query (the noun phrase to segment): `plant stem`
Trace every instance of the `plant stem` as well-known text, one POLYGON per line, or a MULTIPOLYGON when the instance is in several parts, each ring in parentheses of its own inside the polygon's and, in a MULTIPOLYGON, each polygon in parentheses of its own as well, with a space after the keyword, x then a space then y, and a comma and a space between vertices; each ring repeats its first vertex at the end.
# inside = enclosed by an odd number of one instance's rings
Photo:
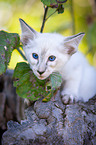
POLYGON ((47 6, 43 9, 45 9, 44 14, 43 20, 40 32, 42 33, 44 28, 45 23, 48 10, 48 6, 47 6))
MULTIPOLYGON (((48 9, 47 5, 44 9, 45 9, 44 14, 42 25, 40 32, 42 33, 44 28, 45 22, 47 19, 46 18, 48 10, 48 9)), ((25 56, 20 49, 21 48, 16 48, 17 50, 25 61, 27 61, 26 57, 25 56)))
POLYGON ((17 50, 23 58, 26 62, 27 60, 25 56, 22 52, 19 47, 15 49, 17 49, 17 50))
POLYGON ((56 10, 46 18, 46 20, 50 18, 51 16, 57 12, 57 10, 56 10))
MULTIPOLYGON (((48 6, 44 7, 44 13, 43 20, 40 32, 42 33, 45 25, 46 20, 53 15, 56 11, 54 12, 46 18, 48 10, 48 6)), ((25 60, 27 60, 25 56, 20 49, 21 48, 17 48, 17 50, 23 58, 25 60)))

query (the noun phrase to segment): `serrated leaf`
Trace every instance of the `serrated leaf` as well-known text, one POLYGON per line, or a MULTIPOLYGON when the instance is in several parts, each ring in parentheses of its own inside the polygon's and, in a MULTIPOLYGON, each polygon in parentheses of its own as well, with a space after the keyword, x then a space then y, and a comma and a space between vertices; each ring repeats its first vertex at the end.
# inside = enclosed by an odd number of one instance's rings
POLYGON ((62 4, 66 2, 68 0, 41 0, 42 3, 47 6, 53 8, 57 8, 58 14, 61 13, 65 12, 64 11, 64 8, 62 4), (60 4, 62 5, 59 5, 60 4))
POLYGON ((13 76, 14 80, 14 86, 16 87, 16 91, 19 96, 23 98, 26 98, 32 100, 32 101, 37 100, 42 97, 44 98, 43 101, 49 101, 54 92, 57 92, 54 90, 58 88, 59 87, 60 87, 62 81, 61 80, 61 75, 59 73, 55 73, 51 74, 51 75, 48 79, 44 80, 40 80, 35 76, 30 68, 29 64, 28 64, 24 62, 20 62, 22 63, 17 63, 16 68, 15 68, 13 76))
POLYGON ((62 82, 62 78, 61 74, 57 73, 59 72, 55 72, 50 75, 51 79, 52 89, 56 89, 60 87, 62 82))
POLYGON ((43 95, 47 95, 49 93, 44 90, 45 80, 43 81, 37 79, 36 76, 35 76, 30 68, 29 64, 28 64, 24 62, 20 62, 22 63, 17 63, 16 68, 15 68, 13 76, 14 80, 14 86, 16 87, 16 91, 17 93, 20 97, 29 99, 33 101, 33 100, 37 100, 39 98, 43 95))
POLYGON ((53 4, 57 5, 55 4, 57 4, 56 0, 41 0, 42 3, 47 6, 51 6, 53 4))
POLYGON ((4 31, 0 31, 0 75, 5 72, 8 64, 10 62, 11 54, 13 50, 14 49, 18 47, 19 47, 20 41, 19 35, 16 33, 8 33, 4 31))

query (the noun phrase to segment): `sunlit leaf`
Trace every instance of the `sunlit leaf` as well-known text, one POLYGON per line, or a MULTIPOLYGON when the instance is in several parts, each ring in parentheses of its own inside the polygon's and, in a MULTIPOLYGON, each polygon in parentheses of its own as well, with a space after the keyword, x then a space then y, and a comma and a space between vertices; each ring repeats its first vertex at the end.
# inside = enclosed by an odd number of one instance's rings
POLYGON ((61 74, 57 73, 59 72, 54 72, 56 73, 52 73, 51 76, 50 74, 51 80, 52 89, 56 89, 60 87, 62 82, 62 79, 61 74))
POLYGON ((24 62, 20 62, 22 63, 17 63, 17 65, 14 71, 14 76, 13 74, 14 82, 14 86, 16 87, 16 91, 19 96, 23 98, 26 98, 32 100, 36 100, 41 97, 43 96, 41 95, 45 95, 49 94, 45 91, 44 87, 45 83, 45 80, 43 81, 37 79, 36 76, 35 76, 30 68, 29 64, 28 64, 24 62))
POLYGON ((57 12, 58 10, 58 14, 65 12, 64 11, 64 7, 61 3, 58 7, 57 12))
POLYGON ((58 73, 54 73, 50 75, 50 77, 45 80, 40 80, 35 76, 30 68, 29 64, 28 64, 24 62, 20 62, 22 63, 18 63, 14 71, 13 77, 14 79, 14 86, 16 87, 16 91, 17 93, 20 97, 29 99, 33 101, 36 100, 38 100, 38 98, 44 98, 43 101, 49 101, 53 94, 56 90, 57 89, 59 88, 62 82, 61 75, 58 73))
POLYGON ((66 0, 56 0, 58 4, 59 3, 64 3, 68 1, 66 0))
POLYGON ((56 5, 57 4, 56 0, 41 0, 41 1, 44 5, 49 6, 56 5))
POLYGON ((18 47, 19 47, 20 41, 19 37, 17 33, 8 33, 4 31, 0 31, 0 75, 5 72, 8 64, 9 64, 11 56, 11 54, 13 50, 14 49, 18 47))
POLYGON ((62 13, 64 12, 64 8, 62 4, 66 2, 68 0, 41 0, 42 3, 47 6, 53 8, 57 8, 58 12, 59 13, 57 14, 62 13), (60 4, 60 5, 59 6, 59 4, 60 4))

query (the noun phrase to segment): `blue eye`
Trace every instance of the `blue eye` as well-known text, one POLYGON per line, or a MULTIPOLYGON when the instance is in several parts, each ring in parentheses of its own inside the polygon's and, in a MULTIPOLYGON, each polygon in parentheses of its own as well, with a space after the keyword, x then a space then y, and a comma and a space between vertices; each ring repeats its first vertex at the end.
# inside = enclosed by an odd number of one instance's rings
POLYGON ((52 57, 51 55, 48 59, 49 61, 53 61, 57 58, 56 57, 52 55, 52 57))
POLYGON ((34 59, 38 59, 38 54, 34 53, 32 53, 32 55, 34 59))

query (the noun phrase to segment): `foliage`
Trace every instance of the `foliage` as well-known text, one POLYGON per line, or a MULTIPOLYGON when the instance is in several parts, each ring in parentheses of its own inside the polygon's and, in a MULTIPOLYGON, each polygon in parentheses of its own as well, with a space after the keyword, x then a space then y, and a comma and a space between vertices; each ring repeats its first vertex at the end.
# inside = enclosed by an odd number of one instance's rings
POLYGON ((36 100, 41 97, 45 97, 43 101, 47 101, 50 100, 51 97, 53 92, 59 87, 60 87, 62 81, 61 77, 62 76, 57 73, 52 74, 50 77, 45 80, 40 80, 35 77, 37 76, 35 76, 30 68, 29 64, 28 64, 24 62, 20 62, 22 63, 18 63, 14 71, 14 76, 13 74, 14 82, 14 86, 16 87, 16 91, 18 95, 24 98, 25 98, 29 99, 33 101, 34 100, 36 100))
POLYGON ((41 1, 44 4, 44 7, 46 5, 46 7, 45 7, 44 17, 43 17, 43 22, 42 22, 41 30, 40 31, 42 34, 44 27, 46 21, 49 17, 52 16, 55 12, 58 11, 58 14, 63 13, 64 12, 64 6, 63 3, 65 3, 67 0, 48 0, 46 1, 46 0, 41 0, 41 1), (50 6, 51 8, 55 8, 56 10, 53 13, 51 13, 52 14, 47 17, 48 9, 50 6), (46 17, 47 17, 47 18, 46 17))
MULTIPOLYGON (((60 86, 62 82, 61 76, 60 74, 55 72, 56 73, 51 74, 50 77, 45 80, 42 81, 36 78, 36 76, 35 76, 30 68, 29 64, 25 63, 25 62, 17 63, 17 64, 15 68, 13 76, 14 80, 14 86, 16 87, 16 91, 19 96, 23 98, 26 98, 32 100, 36 100, 41 97, 46 97, 42 100, 44 101, 48 101, 60 86)), ((11 54, 14 49, 17 49, 18 51, 22 56, 25 60, 27 60, 26 59, 21 50, 19 49, 20 45, 20 39, 18 35, 19 34, 13 33, 9 33, 2 31, 0 33, 0 75, 6 71, 8 63, 10 62, 11 54)), ((63 3, 67 1, 61 0, 56 1, 54 0, 51 2, 50 0, 46 1, 45 0, 41 0, 47 7, 46 7, 43 21, 42 30, 43 32, 44 24, 45 22, 48 9, 48 7, 54 8, 56 8, 56 11, 58 11, 58 13, 62 13, 64 12, 63 3)))
MULTIPOLYGON (((22 17, 29 23, 31 22, 33 27, 38 30, 39 30, 41 22, 42 8, 41 4, 40 6, 40 1, 44 4, 44 9, 48 8, 47 14, 44 20, 44 23, 51 16, 56 12, 59 14, 64 12, 64 15, 58 15, 60 16, 55 15, 47 24, 45 30, 45 31, 50 32, 56 31, 60 33, 66 33, 66 35, 70 35, 74 25, 74 33, 77 33, 83 31, 87 34, 84 39, 83 43, 84 44, 79 47, 83 48, 80 50, 84 53, 88 52, 88 57, 91 53, 92 54, 91 61, 93 56, 94 56, 94 60, 96 60, 96 40, 95 42, 96 34, 96 18, 95 20, 96 13, 95 15, 96 10, 95 4, 90 6, 91 0, 78 0, 78 2, 75 0, 74 1, 70 0, 71 1, 64 0, 38 0, 34 1, 30 0, 27 1, 23 0, 20 1, 16 0, 12 1, 6 0, 7 1, 1 0, 0 3, 1 7, 0 5, 1 21, 0 26, 10 31, 11 32, 19 32, 19 24, 17 20, 18 17, 22 17), (64 11, 64 8, 66 8, 66 11, 64 11), (3 10, 5 10, 4 14, 3 10), (93 12, 94 7, 95 9, 93 12), (24 9, 21 8, 24 7, 24 9), (11 16, 14 15, 14 17, 11 16), (6 19, 3 18, 6 17, 6 19), (73 1, 73 6, 72 4, 73 1), (5 16, 7 15, 8 17, 5 16), (89 46, 89 51, 88 49, 89 46)), ((9 63, 14 49, 18 49, 20 44, 19 39, 20 39, 17 33, 9 33, 2 31, 0 33, 0 75, 5 72, 9 63), (7 40, 9 40, 10 44, 9 44, 7 40)), ((33 76, 34 80, 36 77, 34 79, 34 76, 27 63, 26 65, 26 70, 27 68, 28 74, 25 70, 26 73, 18 79, 19 74, 15 70, 15 75, 16 74, 14 83, 17 88, 16 90, 20 97, 28 97, 28 94, 23 94, 23 96, 22 95, 23 90, 24 92, 22 85, 24 86, 25 83, 22 83, 22 78, 27 84, 27 78, 30 80, 29 78, 33 76), (22 88, 19 90, 18 84, 22 88), (21 86, 20 84, 21 81, 21 86)), ((53 73, 52 75, 49 79, 50 81, 45 80, 45 83, 46 84, 42 85, 43 90, 47 97, 46 97, 42 100, 44 101, 48 100, 53 92, 50 90, 55 90, 51 87, 55 84, 54 78, 52 81, 51 77, 55 78, 54 77, 53 73)), ((18 71, 25 65, 24 62, 21 67, 21 63, 16 65, 18 66, 14 69, 18 71)), ((25 91, 29 88, 33 84, 29 84, 28 87, 24 87, 25 91)), ((33 100, 38 99, 38 95, 32 97, 35 99, 33 100)), ((16 52, 15 58, 16 56, 16 59, 20 57, 16 52)), ((31 95, 29 91, 29 99, 31 95)), ((59 84, 57 77, 57 84, 59 84)), ((14 62, 14 60, 13 60, 10 62, 14 62)), ((17 60, 15 60, 17 64, 17 60)), ((42 93, 41 96, 43 96, 42 93)), ((13 58, 14 59, 14 55, 13 58)))
POLYGON ((58 10, 58 15, 59 13, 63 13, 64 12, 64 8, 63 3, 64 3, 68 0, 46 0, 48 1, 44 0, 41 0, 42 3, 47 6, 52 8, 56 8, 57 12, 58 10))
POLYGON ((10 62, 11 55, 12 51, 18 47, 19 47, 20 43, 20 39, 18 34, 16 33, 9 33, 2 31, 0 31, 0 75, 6 71, 8 63, 10 62))

